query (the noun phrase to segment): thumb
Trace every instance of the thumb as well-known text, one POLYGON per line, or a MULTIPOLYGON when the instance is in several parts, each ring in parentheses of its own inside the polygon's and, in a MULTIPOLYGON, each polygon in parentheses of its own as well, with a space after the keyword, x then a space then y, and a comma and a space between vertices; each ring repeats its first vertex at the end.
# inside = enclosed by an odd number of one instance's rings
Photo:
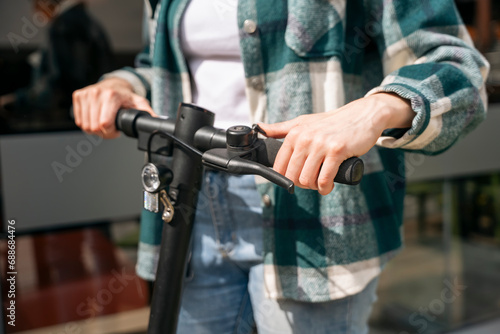
POLYGON ((293 127, 297 126, 299 122, 298 122, 297 118, 294 119, 282 122, 271 124, 262 123, 258 123, 258 126, 265 132, 268 137, 277 138, 284 138, 289 132, 293 127))
POLYGON ((152 116, 157 117, 157 115, 153 110, 148 100, 139 95, 133 94, 132 96, 131 103, 133 104, 130 106, 136 109, 145 111, 151 114, 152 116))

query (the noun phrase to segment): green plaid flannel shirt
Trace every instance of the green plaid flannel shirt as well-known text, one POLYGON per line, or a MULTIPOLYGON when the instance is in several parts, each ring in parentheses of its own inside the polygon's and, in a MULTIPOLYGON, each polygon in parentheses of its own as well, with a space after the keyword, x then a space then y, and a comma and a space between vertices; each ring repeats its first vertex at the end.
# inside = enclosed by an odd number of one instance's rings
MULTIPOLYGON (((379 139, 377 145, 362 157, 365 163, 365 174, 360 186, 337 185, 331 194, 322 197, 315 191, 300 189, 293 195, 271 184, 258 182, 259 191, 271 197, 271 206, 263 205, 265 226, 264 243, 265 288, 269 297, 318 302, 337 299, 360 292, 367 283, 379 274, 386 263, 402 246, 402 215, 405 186, 404 150, 432 155, 444 151, 484 119, 487 105, 484 84, 489 68, 488 62, 475 50, 452 0, 271 0, 243 0, 238 2, 238 18, 241 52, 246 78, 246 90, 253 122, 280 122, 301 115, 332 110, 356 99, 379 92, 391 92, 411 101, 415 116, 412 127, 403 131, 387 130, 379 139), (245 21, 256 23, 256 29, 245 29, 245 21)), ((180 46, 179 33, 180 21, 188 0, 146 1, 150 19, 150 44, 138 58, 138 67, 125 69, 111 74, 129 80, 138 94, 149 97, 156 112, 174 117, 179 103, 192 101, 189 71, 180 46)), ((160 216, 143 211, 137 270, 146 279, 154 279, 162 226, 160 216)))

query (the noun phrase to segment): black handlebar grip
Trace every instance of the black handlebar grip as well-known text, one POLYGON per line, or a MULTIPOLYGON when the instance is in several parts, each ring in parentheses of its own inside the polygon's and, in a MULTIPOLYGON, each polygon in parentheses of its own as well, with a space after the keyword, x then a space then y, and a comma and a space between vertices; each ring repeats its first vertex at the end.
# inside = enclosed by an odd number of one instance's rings
POLYGON ((273 167, 277 153, 282 145, 282 142, 277 140, 273 138, 267 138, 263 140, 263 144, 258 149, 258 156, 257 158, 258 162, 268 167, 273 167))
MULTIPOLYGON (((342 162, 334 179, 334 182, 350 185, 356 185, 360 183, 364 172, 364 163, 359 157, 352 157, 342 162)), ((282 142, 272 138, 267 138, 262 141, 264 143, 258 151, 258 162, 263 164, 269 167, 273 166, 275 158, 282 144, 282 142)))
POLYGON ((360 158, 356 157, 351 157, 342 162, 336 175, 334 179, 334 182, 350 185, 356 185, 360 183, 364 172, 364 163, 360 158))
POLYGON ((126 135, 130 137, 137 138, 138 134, 135 124, 137 118, 143 115, 150 115, 145 111, 133 109, 120 109, 117 113, 115 123, 116 128, 121 131, 126 135))

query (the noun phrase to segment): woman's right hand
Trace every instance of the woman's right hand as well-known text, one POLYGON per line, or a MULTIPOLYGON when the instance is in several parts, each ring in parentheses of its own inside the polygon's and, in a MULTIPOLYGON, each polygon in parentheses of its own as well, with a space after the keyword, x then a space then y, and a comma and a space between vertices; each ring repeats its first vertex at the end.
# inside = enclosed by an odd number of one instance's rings
POLYGON ((131 84, 124 79, 116 78, 108 78, 93 85, 77 90, 73 94, 73 107, 75 122, 82 130, 90 134, 94 134, 108 139, 118 137, 119 133, 115 126, 115 119, 117 113, 120 108, 132 108, 146 111, 155 116, 157 116, 152 109, 148 100, 134 93, 131 84))

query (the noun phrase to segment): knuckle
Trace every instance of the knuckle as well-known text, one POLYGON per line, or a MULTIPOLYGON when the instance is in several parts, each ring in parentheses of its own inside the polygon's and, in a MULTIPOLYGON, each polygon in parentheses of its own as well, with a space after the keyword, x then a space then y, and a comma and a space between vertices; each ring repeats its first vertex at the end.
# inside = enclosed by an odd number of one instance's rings
POLYGON ((325 187, 320 186, 318 190, 320 194, 324 196, 329 194, 333 189, 333 186, 331 185, 327 186, 323 186, 325 187))
POLYGON ((135 94, 133 95, 136 100, 136 102, 147 105, 149 105, 149 101, 145 98, 139 95, 135 94))
MULTIPOLYGON (((329 188, 331 186, 330 181, 330 179, 326 177, 322 176, 321 175, 318 179, 318 186, 321 188, 329 188)), ((333 181, 332 182, 333 184, 333 181)))
POLYGON ((310 151, 315 152, 318 154, 320 154, 325 157, 326 156, 328 156, 329 152, 330 152, 328 148, 328 143, 322 140, 317 140, 319 139, 314 138, 309 145, 309 147, 310 151))
POLYGON ((301 141, 304 146, 310 146, 315 140, 315 136, 312 134, 308 132, 304 133, 303 133, 301 137, 301 141))
POLYGON ((94 87, 92 87, 87 90, 87 96, 93 98, 93 99, 97 99, 98 98, 100 94, 100 90, 94 87))
POLYGON ((324 196, 329 194, 331 192, 325 189, 321 188, 317 191, 320 193, 320 194, 324 196))
POLYGON ((106 89, 103 93, 103 97, 107 99, 114 99, 118 97, 118 95, 116 91, 112 89, 106 89))
POLYGON ((327 143, 328 146, 327 147, 329 153, 333 155, 337 155, 345 151, 346 147, 347 146, 343 143, 342 143, 334 141, 327 143))
POLYGON ((100 121, 100 128, 103 129, 110 129, 113 125, 113 120, 107 118, 100 121))
POLYGON ((287 136, 287 139, 295 141, 296 139, 301 137, 302 133, 302 127, 300 126, 294 126, 289 132, 287 136))
POLYGON ((291 130, 290 128, 289 134, 291 134, 295 136, 300 134, 302 131, 302 126, 298 125, 296 126, 294 126, 291 130))
POLYGON ((301 182, 299 183, 308 187, 312 187, 314 185, 310 177, 309 176, 301 175, 298 181, 301 182))
POLYGON ((99 128, 97 125, 91 125, 90 128, 90 132, 95 133, 99 132, 100 129, 99 128))
POLYGON ((112 90, 107 89, 103 89, 99 91, 99 95, 101 99, 105 99, 106 100, 110 98, 112 96, 111 91, 112 90))

